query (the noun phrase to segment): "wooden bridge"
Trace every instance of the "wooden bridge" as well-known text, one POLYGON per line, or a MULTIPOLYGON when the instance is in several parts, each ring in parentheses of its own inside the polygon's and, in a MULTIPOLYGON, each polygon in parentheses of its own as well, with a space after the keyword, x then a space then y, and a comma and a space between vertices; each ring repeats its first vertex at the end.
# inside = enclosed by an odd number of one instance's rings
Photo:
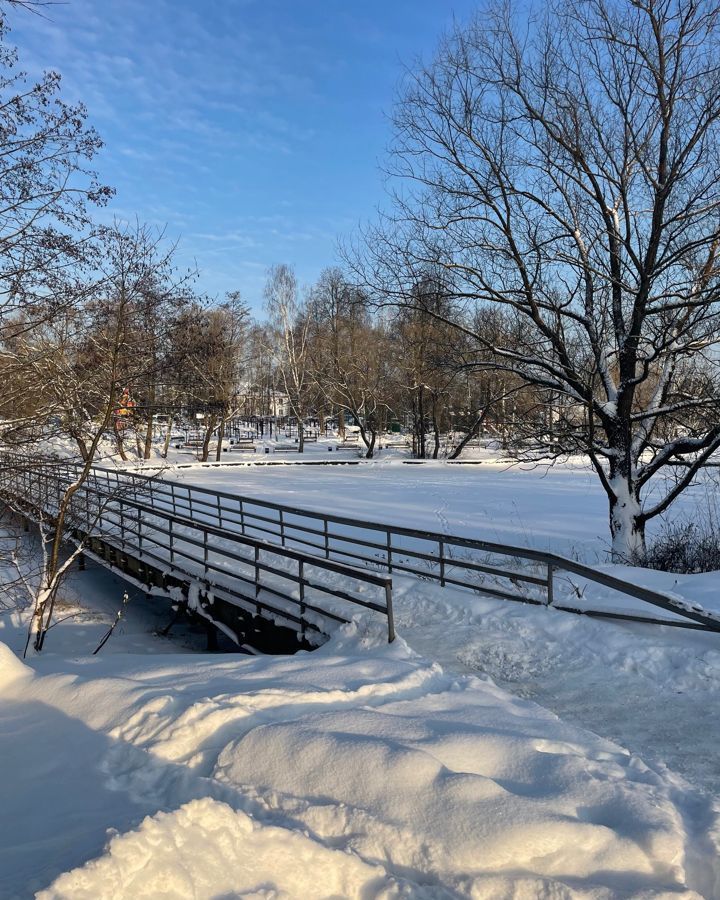
MULTIPOLYGON (((354 519, 200 487, 161 477, 96 466, 73 496, 67 520, 68 537, 82 544, 88 554, 152 592, 171 595, 238 641, 266 649, 278 649, 278 635, 285 635, 288 650, 319 645, 338 622, 348 622, 360 608, 385 617, 389 641, 394 640, 392 575, 399 573, 508 600, 552 607, 577 614, 720 632, 720 617, 671 595, 651 590, 555 554, 452 535, 354 519), (558 583, 570 588, 571 600, 558 596, 558 583)), ((34 461, 6 456, 0 468, 0 491, 6 502, 28 517, 53 522, 65 490, 76 481, 81 467, 58 460, 34 461)))

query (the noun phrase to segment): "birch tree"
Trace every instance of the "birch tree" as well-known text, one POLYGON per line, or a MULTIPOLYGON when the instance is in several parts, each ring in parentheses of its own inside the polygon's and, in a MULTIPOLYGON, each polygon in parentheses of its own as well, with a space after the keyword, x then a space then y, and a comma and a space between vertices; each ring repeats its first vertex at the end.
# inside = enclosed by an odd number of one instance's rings
POLYGON ((385 299, 411 304, 411 287, 428 268, 438 272, 453 302, 453 316, 441 315, 491 353, 495 369, 514 375, 563 404, 563 450, 588 455, 607 496, 614 559, 642 557, 646 522, 667 510, 720 445, 720 399, 718 386, 720 194, 720 56, 718 4, 699 0, 553 0, 536 8, 493 2, 443 40, 434 62, 408 76, 395 117, 396 137, 392 166, 396 181, 393 212, 367 234, 370 250, 356 267, 385 299), (499 305, 515 325, 512 342, 496 341, 472 327, 473 308, 499 305), (681 464, 679 478, 662 478, 670 463, 681 464))
POLYGON ((297 419, 299 452, 304 451, 304 420, 309 410, 308 398, 314 386, 310 370, 309 336, 310 319, 302 308, 299 300, 297 280, 293 271, 287 264, 277 264, 270 269, 265 288, 266 308, 276 336, 277 366, 292 414, 297 419))

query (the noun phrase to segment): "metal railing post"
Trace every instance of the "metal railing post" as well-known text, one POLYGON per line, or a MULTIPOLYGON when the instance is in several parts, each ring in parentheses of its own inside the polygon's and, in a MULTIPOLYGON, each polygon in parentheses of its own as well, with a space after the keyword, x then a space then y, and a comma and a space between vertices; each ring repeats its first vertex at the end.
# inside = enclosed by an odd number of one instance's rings
POLYGON ((441 586, 445 587, 445 568, 444 545, 444 540, 440 539, 438 542, 439 554, 440 576, 440 582, 441 586))
POLYGON ((548 561, 547 568, 547 605, 550 606, 554 603, 554 580, 553 576, 555 567, 550 563, 548 561))
POLYGON ((392 593, 392 582, 390 581, 386 583, 385 590, 385 595, 387 612, 388 626, 388 643, 392 643, 395 639, 395 632, 393 608, 392 593))
POLYGON ((126 542, 125 539, 125 532, 124 509, 124 504, 122 498, 118 499, 119 513, 120 535, 121 545, 124 551, 126 542))
POLYGON ((300 605, 300 616, 301 634, 303 641, 305 638, 306 624, 304 619, 305 611, 305 595, 304 572, 304 560, 300 559, 298 562, 299 597, 300 605))
POLYGON ((256 609, 257 614, 260 615, 260 611, 261 607, 258 601, 260 590, 260 573, 259 562, 260 546, 255 543, 254 549, 254 553, 255 569, 254 567, 256 609))

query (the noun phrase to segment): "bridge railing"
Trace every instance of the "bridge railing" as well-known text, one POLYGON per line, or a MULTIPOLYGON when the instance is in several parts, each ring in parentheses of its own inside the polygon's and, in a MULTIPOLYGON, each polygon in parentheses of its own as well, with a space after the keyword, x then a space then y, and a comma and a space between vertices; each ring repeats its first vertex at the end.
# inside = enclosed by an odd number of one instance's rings
MULTIPOLYGON (((449 534, 361 520, 183 483, 172 479, 98 466, 93 469, 92 479, 112 491, 124 493, 153 510, 219 529, 223 536, 239 535, 318 556, 391 574, 398 572, 504 599, 556 608, 573 613, 720 632, 720 616, 676 597, 625 580, 614 575, 552 553, 449 534), (605 588, 621 601, 617 606, 606 602, 594 607, 585 597, 587 585, 605 588), (572 599, 557 596, 560 578, 570 585, 572 599), (671 614, 658 619, 652 608, 671 614), (572 574, 581 580, 576 584, 569 579, 572 574), (640 603, 627 605, 628 598, 640 603)), ((70 464, 66 464, 68 479, 76 469, 70 464)))
MULTIPOLYGON (((183 515, 180 507, 172 510, 151 502, 146 488, 133 480, 109 478, 106 473, 94 469, 72 497, 67 512, 65 528, 81 538, 90 553, 100 540, 117 549, 118 553, 161 570, 202 591, 203 612, 212 619, 212 601, 218 596, 244 608, 248 612, 295 625, 303 638, 326 633, 326 621, 348 623, 348 605, 372 610, 386 616, 389 642, 395 638, 392 601, 392 578, 388 575, 316 555, 297 548, 279 546, 263 540, 183 515)), ((79 467, 59 461, 38 466, 5 457, 0 462, 0 492, 8 499, 20 500, 25 513, 51 521, 57 516, 63 496, 78 475, 79 467)))
POLYGON ((165 508, 194 520, 214 523, 225 532, 254 536, 287 547, 302 548, 331 559, 356 563, 389 573, 400 572, 447 585, 456 586, 503 599, 550 606, 573 613, 720 632, 720 616, 677 597, 629 582, 612 574, 553 553, 465 537, 298 508, 284 504, 188 484, 162 477, 99 467, 96 474, 115 484, 132 482, 134 490, 155 508, 165 508), (584 600, 587 585, 600 585, 621 601, 616 607, 606 602, 602 608, 594 608, 584 600), (574 598, 558 597, 556 588, 561 577, 569 584, 574 598), (672 615, 658 618, 649 607, 672 615), (628 597, 640 603, 627 607, 628 597), (571 575, 580 579, 579 585, 569 580, 571 575))

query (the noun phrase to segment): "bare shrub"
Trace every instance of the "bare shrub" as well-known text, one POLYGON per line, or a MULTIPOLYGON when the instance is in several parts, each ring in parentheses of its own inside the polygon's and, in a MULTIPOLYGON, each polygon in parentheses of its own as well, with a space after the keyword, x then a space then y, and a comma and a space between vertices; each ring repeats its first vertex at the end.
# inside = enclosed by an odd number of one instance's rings
POLYGON ((635 564, 648 568, 682 574, 690 574, 720 570, 720 523, 716 512, 714 511, 698 520, 690 521, 685 518, 664 523, 658 535, 649 541, 645 554, 635 564))

